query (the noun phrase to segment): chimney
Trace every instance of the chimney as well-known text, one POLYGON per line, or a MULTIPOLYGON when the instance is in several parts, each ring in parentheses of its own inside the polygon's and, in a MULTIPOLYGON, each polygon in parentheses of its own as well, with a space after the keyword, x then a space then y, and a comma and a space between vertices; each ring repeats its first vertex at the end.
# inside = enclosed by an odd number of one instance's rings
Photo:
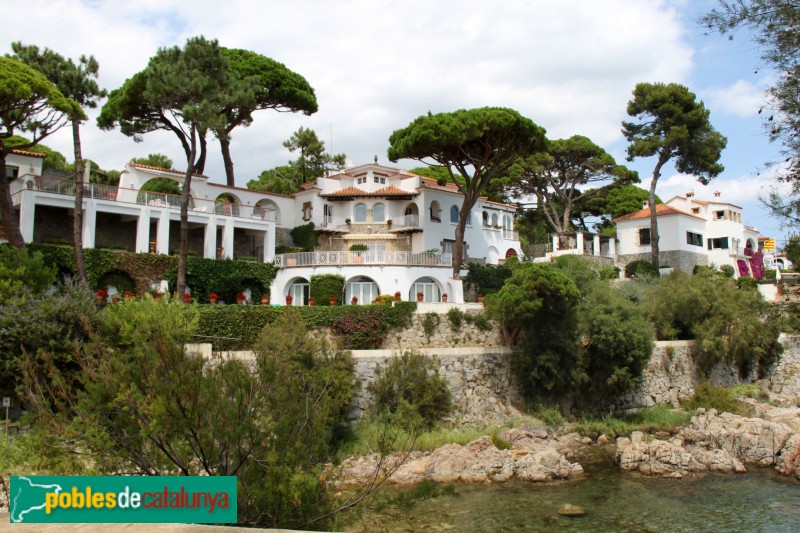
POLYGON ((692 211, 693 203, 692 199, 694 196, 694 191, 688 191, 685 196, 686 196, 687 204, 687 209, 690 213, 692 211))
POLYGON ((715 191, 713 194, 715 198, 720 198, 721 192, 719 191, 715 191))
POLYGON ((649 206, 649 201, 645 200, 643 203, 643 209, 647 209, 649 206))

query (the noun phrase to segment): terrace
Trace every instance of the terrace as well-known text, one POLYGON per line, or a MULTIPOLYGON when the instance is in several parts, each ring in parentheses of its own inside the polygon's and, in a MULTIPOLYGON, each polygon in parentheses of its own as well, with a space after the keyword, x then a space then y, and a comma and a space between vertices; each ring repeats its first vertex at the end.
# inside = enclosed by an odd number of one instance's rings
POLYGON ((296 253, 280 254, 275 257, 274 264, 279 267, 343 266, 354 265, 363 266, 367 265, 384 266, 388 265, 395 266, 411 266, 452 267, 452 254, 439 252, 428 252, 414 253, 407 251, 314 251, 296 253))

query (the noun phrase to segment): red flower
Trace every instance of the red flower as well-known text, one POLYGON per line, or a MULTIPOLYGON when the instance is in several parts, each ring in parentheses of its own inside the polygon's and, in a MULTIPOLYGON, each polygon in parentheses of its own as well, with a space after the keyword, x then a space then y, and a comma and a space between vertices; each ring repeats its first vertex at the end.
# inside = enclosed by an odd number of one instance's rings
POLYGON ((207 296, 211 299, 215 299, 218 298, 218 294, 214 293, 212 293, 207 296))
POLYGON ((103 289, 98 289, 97 292, 97 296, 105 298, 107 295, 107 291, 103 289))

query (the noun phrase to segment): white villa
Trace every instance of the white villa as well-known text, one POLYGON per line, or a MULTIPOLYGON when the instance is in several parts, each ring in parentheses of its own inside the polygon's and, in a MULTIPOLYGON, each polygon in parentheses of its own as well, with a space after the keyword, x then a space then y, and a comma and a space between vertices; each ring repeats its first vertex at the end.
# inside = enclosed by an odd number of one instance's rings
MULTIPOLYGON (((758 230, 743 224, 742 207, 721 201, 719 192, 714 193, 715 201, 702 201, 695 198, 693 193, 689 192, 683 196, 675 196, 663 204, 657 205, 660 260, 661 266, 667 266, 691 273, 695 265, 732 265, 738 278, 743 264, 749 273, 749 259, 758 248, 758 230)), ((642 210, 615 219, 617 226, 617 262, 622 264, 641 259, 650 260, 650 209, 646 206, 642 210)))
MULTIPOLYGON (((345 303, 358 296, 358 304, 369 303, 378 295, 400 292, 403 299, 416 300, 419 292, 425 302, 440 302, 447 293, 450 302, 463 303, 462 281, 452 278, 452 256, 455 228, 463 197, 452 184, 438 185, 437 181, 375 163, 342 170, 304 184, 301 192, 288 196, 211 183, 207 176, 195 175, 192 180, 189 220, 189 252, 207 258, 243 258, 276 264, 279 269, 271 291, 271 304, 284 303, 286 295, 293 295, 292 305, 308 305, 310 277, 315 274, 336 273, 346 277, 345 303), (290 229, 311 222, 320 234, 317 248, 311 252, 275 255, 276 244, 291 245, 290 229)), ((176 254, 178 246, 180 196, 141 191, 143 184, 154 178, 168 178, 182 184, 184 173, 129 162, 121 176, 118 187, 86 183, 84 204, 83 247, 111 247, 138 253, 176 254)), ((69 177, 42 175, 42 155, 17 150, 7 157, 14 206, 18 211, 22 235, 26 242, 71 242, 74 185, 69 177)), ((495 264, 522 253, 517 233, 513 228, 515 207, 481 198, 473 210, 465 232, 465 259, 495 264)))

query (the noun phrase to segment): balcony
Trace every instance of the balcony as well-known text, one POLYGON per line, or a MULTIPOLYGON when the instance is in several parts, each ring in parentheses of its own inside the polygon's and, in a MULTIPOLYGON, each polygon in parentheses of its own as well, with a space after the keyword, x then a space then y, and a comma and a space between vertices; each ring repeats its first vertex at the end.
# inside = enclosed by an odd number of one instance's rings
POLYGON ((394 217, 388 221, 388 226, 391 232, 415 232, 422 231, 422 227, 420 225, 420 217, 417 215, 402 215, 404 216, 394 217))
MULTIPOLYGON (((90 199, 180 210, 182 196, 176 195, 123 188, 101 184, 85 184, 83 194, 85 199, 90 199)), ((249 219, 255 219, 275 222, 277 218, 274 211, 257 205, 239 204, 209 200, 190 198, 189 207, 190 211, 249 219)), ((11 195, 19 194, 22 190, 32 190, 54 194, 74 196, 75 192, 74 180, 31 175, 14 180, 11 184, 11 195)))
POLYGON ((405 266, 419 266, 452 267, 452 253, 431 252, 413 253, 405 251, 315 251, 298 253, 282 254, 275 256, 274 264, 279 267, 341 266, 354 265, 405 266))

